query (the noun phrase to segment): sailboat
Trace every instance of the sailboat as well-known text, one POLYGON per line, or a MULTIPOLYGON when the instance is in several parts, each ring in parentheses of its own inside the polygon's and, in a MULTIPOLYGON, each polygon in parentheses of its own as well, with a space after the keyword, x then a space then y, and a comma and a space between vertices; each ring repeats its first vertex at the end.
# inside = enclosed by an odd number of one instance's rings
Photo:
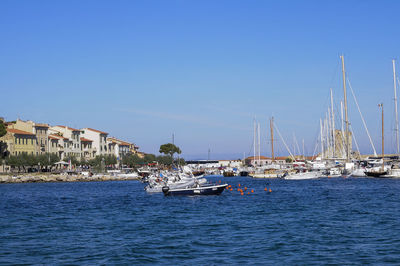
POLYGON ((374 177, 387 177, 388 171, 386 170, 384 166, 385 162, 384 157, 384 118, 383 103, 382 103, 378 105, 382 110, 382 166, 378 168, 373 168, 369 171, 365 171, 365 173, 367 176, 374 177))
MULTIPOLYGON (((393 74, 394 95, 395 120, 396 125, 395 123, 396 129, 395 127, 396 139, 396 154, 399 155, 400 153, 399 129, 398 113, 397 102, 397 80, 395 64, 395 60, 394 59, 392 60, 393 74)), ((387 177, 398 178, 400 178, 400 170, 399 165, 393 164, 391 168, 388 171, 387 177)))

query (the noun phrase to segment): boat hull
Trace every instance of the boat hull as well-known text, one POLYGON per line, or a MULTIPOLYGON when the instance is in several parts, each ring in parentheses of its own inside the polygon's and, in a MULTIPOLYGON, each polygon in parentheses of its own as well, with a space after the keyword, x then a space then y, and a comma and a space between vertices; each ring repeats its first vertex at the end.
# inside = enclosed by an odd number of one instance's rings
POLYGON ((388 178, 387 174, 389 173, 386 171, 378 171, 380 172, 371 171, 369 172, 365 172, 366 175, 370 177, 381 178, 388 178))
POLYGON ((220 195, 228 185, 229 184, 224 184, 222 185, 202 186, 193 188, 179 189, 169 189, 169 187, 165 187, 163 188, 163 192, 165 196, 186 196, 207 195, 220 195))

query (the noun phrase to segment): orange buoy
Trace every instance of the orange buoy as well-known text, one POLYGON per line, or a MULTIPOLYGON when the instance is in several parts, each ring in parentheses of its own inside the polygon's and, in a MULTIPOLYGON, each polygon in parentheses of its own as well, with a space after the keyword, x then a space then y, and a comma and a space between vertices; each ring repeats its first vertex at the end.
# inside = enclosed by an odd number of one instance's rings
POLYGON ((268 190, 265 186, 264 191, 268 191, 268 190))
POLYGON ((243 192, 241 192, 242 197, 243 196, 243 192))
POLYGON ((271 188, 270 190, 269 188, 269 192, 272 192, 271 188))
POLYGON ((252 188, 251 193, 254 193, 254 190, 252 188))
POLYGON ((239 183, 238 186, 239 187, 242 185, 239 183))
POLYGON ((249 195, 250 193, 251 192, 246 193, 249 195))
POLYGON ((247 189, 247 187, 244 187, 245 192, 247 189))

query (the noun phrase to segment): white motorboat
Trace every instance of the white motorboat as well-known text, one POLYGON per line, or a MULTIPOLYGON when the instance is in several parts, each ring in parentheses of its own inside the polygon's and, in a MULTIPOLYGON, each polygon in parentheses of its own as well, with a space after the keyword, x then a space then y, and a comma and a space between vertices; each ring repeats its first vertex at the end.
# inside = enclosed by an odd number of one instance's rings
POLYGON ((341 170, 339 168, 335 167, 333 168, 331 168, 328 173, 328 177, 338 177, 342 176, 341 170))
POLYGON ((316 179, 323 176, 321 172, 317 171, 310 171, 306 172, 302 172, 290 174, 284 175, 283 178, 289 180, 303 180, 312 179, 316 179))
POLYGON ((146 192, 151 193, 162 193, 162 187, 167 186, 172 189, 189 188, 195 185, 203 184, 207 182, 207 180, 201 176, 194 176, 189 168, 184 168, 180 171, 168 171, 161 173, 151 175, 148 179, 148 184, 145 188, 146 192))
POLYGON ((357 168, 355 169, 354 169, 350 175, 350 176, 355 177, 366 177, 365 171, 367 170, 364 168, 357 168))

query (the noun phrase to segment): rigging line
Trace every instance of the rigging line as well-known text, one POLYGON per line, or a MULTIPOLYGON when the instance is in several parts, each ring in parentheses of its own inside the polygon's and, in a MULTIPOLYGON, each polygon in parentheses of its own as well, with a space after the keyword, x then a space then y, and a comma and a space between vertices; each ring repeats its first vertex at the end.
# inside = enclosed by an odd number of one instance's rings
POLYGON ((315 145, 314 150, 312 154, 312 157, 313 159, 316 153, 316 149, 317 150, 320 137, 320 130, 318 129, 317 128, 316 135, 314 135, 314 137, 315 145))
MULTIPOLYGON (((337 62, 337 63, 335 67, 334 72, 331 79, 331 85, 333 85, 334 81, 338 78, 338 73, 340 69, 340 61, 336 60, 337 62)), ((332 87, 334 86, 330 86, 332 87)))
POLYGON ((350 124, 350 131, 352 134, 352 138, 353 136, 354 142, 355 144, 360 157, 361 157, 360 149, 359 148, 355 135, 351 126, 350 124))
POLYGON ((291 153, 289 148, 283 138, 277 126, 276 122, 275 121, 274 126, 275 128, 282 141, 290 155, 295 162, 296 160, 292 153, 291 153))
POLYGON ((355 102, 358 110, 360 114, 364 127, 366 131, 371 145, 373 149, 374 155, 375 156, 377 156, 377 153, 374 145, 371 138, 370 134, 366 125, 366 123, 360 109, 358 102, 356 98, 350 82, 348 78, 347 77, 347 81, 349 85, 351 91, 355 102))
MULTIPOLYGON (((318 140, 315 142, 315 146, 312 156, 313 159, 316 153, 316 151, 318 147, 318 140)), ((318 139, 320 137, 320 134, 318 134, 318 139)), ((322 154, 321 155, 322 157, 322 154)))
MULTIPOLYGON (((297 147, 298 154, 301 155, 301 153, 299 145, 296 137, 294 131, 293 133, 294 139, 296 147, 297 147)), ((294 151, 295 153, 297 152, 295 151, 294 151)))

